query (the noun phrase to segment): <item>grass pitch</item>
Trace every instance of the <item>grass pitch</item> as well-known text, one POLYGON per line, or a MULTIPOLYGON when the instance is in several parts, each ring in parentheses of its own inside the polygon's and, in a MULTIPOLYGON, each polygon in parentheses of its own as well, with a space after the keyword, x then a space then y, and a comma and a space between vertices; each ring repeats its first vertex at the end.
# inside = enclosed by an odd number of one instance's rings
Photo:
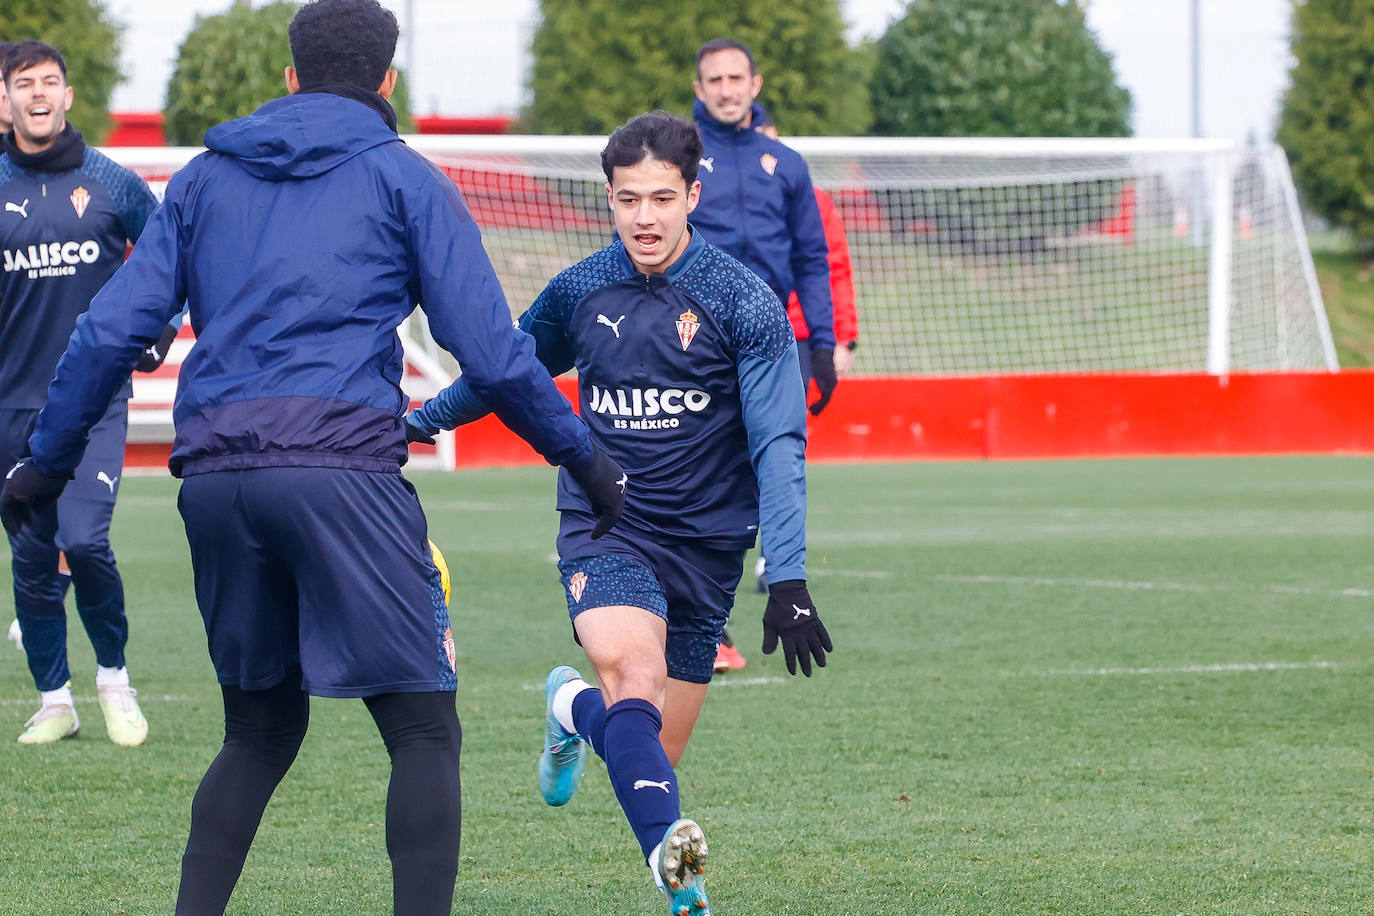
MULTIPOLYGON (((704 824, 713 853, 708 872, 716 915, 938 913, 1227 914, 1371 912, 1369 864, 1374 858, 1374 728, 1368 683, 1374 670, 1374 458, 1307 458, 814 466, 811 472, 812 590, 837 646, 832 665, 810 680, 787 678, 779 658, 759 655, 761 597, 743 590, 732 629, 750 665, 718 679, 680 772, 685 810, 704 824)), ((453 571, 464 743, 464 837, 455 911, 467 914, 663 913, 598 762, 591 761, 579 795, 563 810, 544 807, 533 774, 542 727, 542 677, 553 663, 578 663, 550 556, 555 522, 550 470, 413 475, 453 571)), ((94 698, 94 661, 74 613, 69 621, 82 735, 45 749, 0 742, 0 909, 13 914, 170 913, 192 794, 221 737, 221 711, 194 604, 172 480, 133 477, 124 481, 114 534, 131 610, 130 666, 152 727, 147 745, 127 750, 108 743, 94 698)), ((265 815, 230 914, 389 913, 389 877, 382 828, 387 758, 361 702, 314 700, 310 736, 265 815)), ((0 643, 0 719, 15 736, 36 704, 22 657, 0 643)))

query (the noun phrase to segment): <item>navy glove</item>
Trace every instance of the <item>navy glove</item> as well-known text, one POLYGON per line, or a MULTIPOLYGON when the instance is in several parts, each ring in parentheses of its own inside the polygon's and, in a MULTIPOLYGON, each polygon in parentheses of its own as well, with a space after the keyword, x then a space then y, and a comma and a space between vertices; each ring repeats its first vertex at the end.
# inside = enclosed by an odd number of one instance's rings
POLYGON ((25 525, 29 523, 34 512, 42 509, 58 497, 67 484, 67 478, 53 477, 44 474, 33 465, 31 458, 24 458, 10 469, 0 490, 0 521, 11 536, 17 536, 25 525))
POLYGON ((838 381, 834 365, 834 351, 832 347, 818 347, 812 349, 811 360, 811 373, 820 395, 818 399, 809 406, 810 414, 819 415, 830 402, 838 381))
POLYGON ((592 461, 586 466, 576 470, 568 466, 568 471, 574 480, 584 491, 598 520, 591 534, 592 539, 599 539, 614 526, 623 512, 628 478, 619 465, 594 444, 592 461))
POLYGON ((805 580, 786 580, 769 584, 769 597, 763 619, 763 654, 772 654, 781 640, 788 673, 795 675, 799 662, 803 674, 810 678, 812 657, 820 668, 826 666, 826 652, 833 652, 832 643, 808 592, 805 580))
POLYGON ((426 433, 409 422, 408 417, 404 423, 406 434, 407 444, 417 442, 435 446, 436 442, 434 437, 426 433))
POLYGON ((157 342, 151 346, 143 350, 135 366, 136 370, 142 372, 151 372, 158 368, 165 360, 169 352, 171 344, 178 332, 178 328, 169 325, 165 327, 157 342))

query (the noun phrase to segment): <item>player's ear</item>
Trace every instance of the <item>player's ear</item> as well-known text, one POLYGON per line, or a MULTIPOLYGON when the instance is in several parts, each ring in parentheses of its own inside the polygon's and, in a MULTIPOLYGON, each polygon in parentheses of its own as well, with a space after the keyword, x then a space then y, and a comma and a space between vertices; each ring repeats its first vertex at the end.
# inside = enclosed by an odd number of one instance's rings
POLYGON ((752 94, 751 98, 757 98, 761 90, 763 83, 763 78, 761 74, 755 73, 751 79, 751 90, 752 94))
POLYGON ((289 65, 285 67, 284 74, 285 84, 289 94, 296 94, 300 88, 300 84, 297 72, 293 66, 289 65))
POLYGON ((610 209, 614 210, 613 186, 608 181, 605 186, 608 206, 610 209))
POLYGON ((64 112, 68 111, 72 108, 74 100, 74 91, 72 85, 66 85, 64 92, 64 112))
POLYGON ((389 99, 393 93, 395 89, 398 77, 398 71, 393 68, 388 70, 377 90, 378 94, 384 99, 389 99))
POLYGON ((695 95, 698 100, 705 101, 704 91, 702 84, 699 80, 694 80, 692 84, 695 95))
POLYGON ((687 200, 687 213, 693 212, 699 202, 701 187, 701 181, 695 180, 688 189, 687 200))

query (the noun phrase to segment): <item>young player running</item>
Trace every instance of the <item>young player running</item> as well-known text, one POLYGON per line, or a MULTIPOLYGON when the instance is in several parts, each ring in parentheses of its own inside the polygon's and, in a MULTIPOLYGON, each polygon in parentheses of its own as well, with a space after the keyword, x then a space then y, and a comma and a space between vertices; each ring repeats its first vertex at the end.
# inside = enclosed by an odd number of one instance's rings
MULTIPOLYGON (((701 190, 696 178, 702 147, 695 127, 662 111, 639 116, 615 130, 601 156, 618 241, 557 275, 518 323, 536 339, 538 357, 554 376, 577 367, 581 410, 595 440, 628 474, 625 512, 615 532, 593 542, 590 507, 566 474, 559 474, 559 568, 575 633, 596 672, 597 690, 570 667, 555 667, 546 680, 546 736, 539 768, 541 790, 549 805, 567 804, 580 780, 587 744, 605 761, 610 781, 672 916, 705 914, 710 910, 702 877, 707 847, 700 825, 682 816, 675 770, 702 707, 721 631, 729 615, 746 551, 761 533, 772 571, 762 650, 770 654, 781 640, 789 672, 825 664, 831 642, 807 591, 805 567, 805 406, 792 330, 778 297, 754 273, 692 232, 687 221, 701 190)), ((427 435, 479 418, 487 408, 462 378, 407 419, 427 435)))

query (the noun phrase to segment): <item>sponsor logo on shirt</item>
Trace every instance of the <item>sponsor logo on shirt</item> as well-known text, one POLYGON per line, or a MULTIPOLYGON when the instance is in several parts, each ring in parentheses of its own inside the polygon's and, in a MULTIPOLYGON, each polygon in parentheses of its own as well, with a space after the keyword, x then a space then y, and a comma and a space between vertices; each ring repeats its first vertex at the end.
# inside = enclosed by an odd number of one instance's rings
POLYGON ((99 259, 100 251, 98 244, 93 240, 53 242, 30 245, 25 248, 3 249, 3 270, 8 273, 26 271, 30 279, 45 277, 74 275, 79 264, 93 264, 99 259))
POLYGON ((612 389, 592 385, 588 411, 617 418, 612 424, 615 429, 647 430, 656 429, 675 429, 680 425, 679 414, 704 412, 711 400, 711 395, 703 390, 674 388, 646 388, 612 389))

